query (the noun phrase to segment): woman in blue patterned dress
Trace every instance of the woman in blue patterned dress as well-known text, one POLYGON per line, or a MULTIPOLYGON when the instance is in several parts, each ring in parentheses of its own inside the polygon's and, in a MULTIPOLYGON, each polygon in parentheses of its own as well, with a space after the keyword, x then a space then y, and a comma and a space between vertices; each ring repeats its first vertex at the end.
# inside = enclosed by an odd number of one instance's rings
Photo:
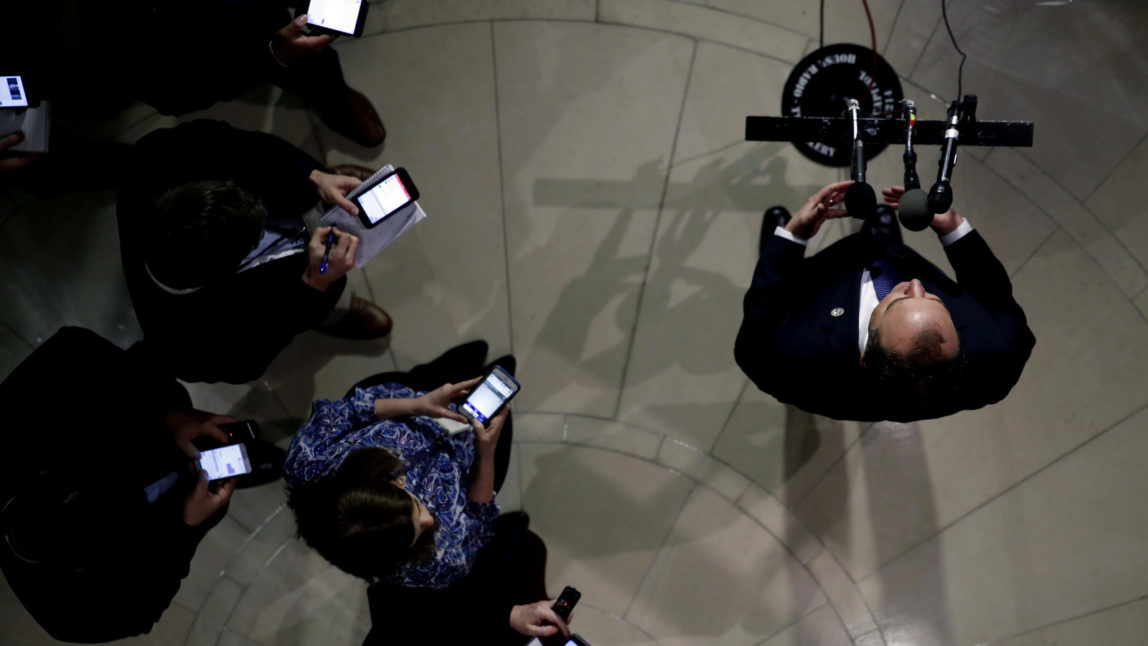
POLYGON ((486 428, 477 423, 452 435, 440 424, 441 419, 468 422, 450 407, 480 381, 480 377, 422 392, 398 383, 372 379, 372 385, 358 385, 340 401, 316 400, 311 417, 294 437, 284 468, 291 507, 295 510, 299 535, 336 566, 369 582, 386 581, 408 587, 444 589, 467 574, 480 547, 492 537, 492 523, 498 515, 495 494, 495 453, 509 411, 505 408, 486 428))
MULTIPOLYGON (((371 583, 371 613, 376 625, 366 643, 405 643, 406 630, 419 630, 437 620, 442 607, 452 607, 453 628, 438 626, 436 634, 444 638, 455 628, 468 637, 509 644, 569 630, 551 609, 544 586, 545 544, 526 528, 527 518, 522 513, 499 517, 494 498, 506 474, 511 438, 510 414, 506 408, 485 427, 477 423, 454 434, 442 427, 442 418, 466 422, 451 406, 481 380, 468 376, 485 373, 486 343, 472 342, 453 349, 434 361, 405 373, 385 373, 359 382, 341 401, 316 400, 311 416, 293 439, 284 468, 289 504, 295 512, 299 536, 336 566, 371 583)), ((515 364, 513 356, 494 361, 513 375, 515 364)))

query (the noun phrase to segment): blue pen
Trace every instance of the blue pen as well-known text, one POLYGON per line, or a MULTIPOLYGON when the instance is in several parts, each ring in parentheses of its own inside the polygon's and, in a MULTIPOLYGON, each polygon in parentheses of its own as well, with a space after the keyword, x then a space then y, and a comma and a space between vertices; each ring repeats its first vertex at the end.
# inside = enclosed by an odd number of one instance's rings
POLYGON ((334 234, 335 230, 334 225, 330 229, 325 242, 326 249, 320 265, 319 272, 321 274, 326 272, 328 265, 330 252, 335 238, 334 234))

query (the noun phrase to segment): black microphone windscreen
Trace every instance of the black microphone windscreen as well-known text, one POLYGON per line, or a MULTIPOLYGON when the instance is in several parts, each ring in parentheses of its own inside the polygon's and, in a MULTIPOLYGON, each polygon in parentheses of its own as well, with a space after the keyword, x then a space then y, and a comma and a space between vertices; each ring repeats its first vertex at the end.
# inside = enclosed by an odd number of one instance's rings
POLYGON ((934 214, 939 214, 948 211, 952 205, 953 195, 950 185, 944 182, 938 182, 931 188, 927 199, 929 211, 934 214))
POLYGON ((855 182, 847 187, 844 198, 846 209, 850 216, 864 220, 868 220, 875 213, 876 201, 876 195, 874 189, 866 183, 860 182, 855 182))
POLYGON ((928 197, 925 192, 920 189, 910 189, 900 197, 898 205, 900 222, 907 229, 913 231, 920 231, 925 229, 931 224, 933 215, 929 210, 928 197))

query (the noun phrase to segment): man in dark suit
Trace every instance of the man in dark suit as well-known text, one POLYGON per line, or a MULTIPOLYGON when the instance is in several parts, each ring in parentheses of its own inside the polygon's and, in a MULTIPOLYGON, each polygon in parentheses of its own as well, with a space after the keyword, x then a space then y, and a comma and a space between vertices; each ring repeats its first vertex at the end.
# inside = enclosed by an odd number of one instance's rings
MULTIPOLYGON (((839 419, 911 421, 938 417, 999 402, 1016 383, 1035 342, 1022 310, 1012 297, 1009 277, 980 235, 953 210, 935 216, 932 224, 958 277, 956 282, 901 242, 896 222, 886 213, 886 222, 869 222, 858 232, 805 259, 805 245, 826 219, 847 215, 835 208, 851 181, 829 184, 811 197, 791 219, 775 208, 767 212, 758 264, 744 303, 744 319, 735 344, 735 358, 742 369, 762 391, 806 411, 839 419)), ((884 191, 886 201, 895 207, 904 189, 893 187, 884 191)))
POLYGON ((217 425, 235 419, 194 410, 184 388, 173 379, 158 378, 115 345, 84 328, 63 328, 41 345, 0 384, 5 448, 0 454, 0 565, 13 591, 36 621, 57 640, 80 642, 104 642, 149 632, 176 595, 201 538, 224 517, 236 480, 220 480, 210 485, 202 472, 197 479, 191 463, 199 454, 192 441, 202 435, 226 442, 227 436, 217 425))
POLYGON ((197 121, 147 134, 133 149, 117 203, 123 265, 131 298, 146 339, 134 350, 151 362, 154 371, 191 381, 243 383, 260 377, 274 357, 301 331, 315 327, 346 338, 378 338, 390 332, 391 320, 380 307, 345 290, 345 273, 353 267, 358 238, 326 226, 307 234, 303 217, 320 200, 338 204, 353 214, 358 210, 344 195, 361 181, 354 177, 333 174, 304 152, 269 134, 240 131, 221 122, 197 121), (330 231, 336 239, 324 264, 325 240, 330 231))

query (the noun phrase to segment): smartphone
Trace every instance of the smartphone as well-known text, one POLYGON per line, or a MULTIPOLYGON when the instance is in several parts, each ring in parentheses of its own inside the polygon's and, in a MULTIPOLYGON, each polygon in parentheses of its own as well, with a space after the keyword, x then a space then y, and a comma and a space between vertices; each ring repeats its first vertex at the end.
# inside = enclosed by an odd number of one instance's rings
POLYGON ((374 227, 399 210, 418 199, 420 194, 406 170, 400 167, 393 172, 383 177, 352 200, 359 209, 359 217, 363 225, 368 228, 374 227))
POLYGON ((311 0, 306 10, 308 18, 307 22, 317 31, 360 37, 364 30, 368 6, 368 2, 364 0, 311 0))
POLYGON ((571 634, 567 641, 565 642, 563 646, 591 646, 584 638, 577 634, 571 634))
POLYGON ((552 607, 552 610, 565 621, 568 619, 571 612, 581 597, 581 593, 576 589, 570 586, 566 586, 552 607))
POLYGON ((508 372, 496 365, 471 393, 459 409, 460 414, 476 420, 485 425, 514 397, 520 388, 520 384, 508 372))
POLYGON ((245 446, 241 444, 233 444, 209 450, 202 451, 199 463, 200 469, 206 471, 209 480, 214 480, 242 475, 253 471, 245 446))
POLYGON ((18 75, 0 76, 0 108, 27 108, 29 104, 27 95, 22 77, 18 75))
POLYGON ((219 424, 219 428, 228 436, 228 444, 233 444, 256 439, 260 433, 257 423, 253 420, 244 420, 238 422, 219 424))

